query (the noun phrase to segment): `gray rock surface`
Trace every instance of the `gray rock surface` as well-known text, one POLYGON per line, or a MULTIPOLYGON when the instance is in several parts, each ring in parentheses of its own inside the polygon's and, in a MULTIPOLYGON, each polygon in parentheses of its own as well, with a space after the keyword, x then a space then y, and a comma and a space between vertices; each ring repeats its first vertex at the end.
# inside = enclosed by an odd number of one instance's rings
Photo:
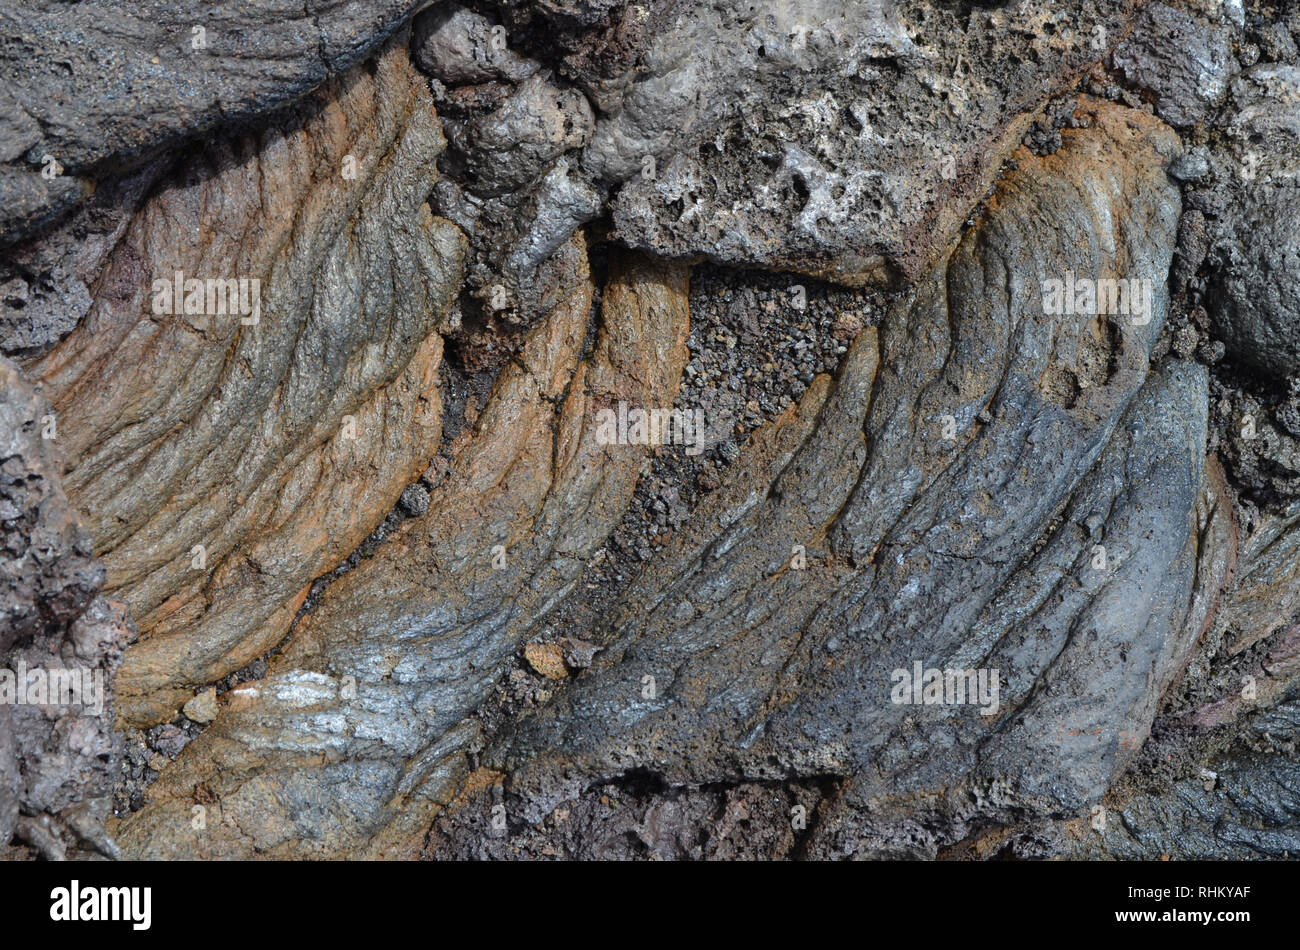
POLYGON ((1231 83, 1231 105, 1221 118, 1222 143, 1215 153, 1216 191, 1222 211, 1217 220, 1217 236, 1209 298, 1211 316, 1231 355, 1275 377, 1284 378, 1300 373, 1300 252, 1295 241, 1300 209, 1300 67, 1268 64, 1252 67, 1231 83))
POLYGON ((421 20, 412 41, 412 58, 420 68, 450 85, 475 84, 496 80, 519 83, 535 73, 539 66, 509 49, 505 42, 505 27, 501 27, 497 37, 493 36, 493 24, 485 17, 456 3, 441 3, 421 20))
POLYGON ((28 234, 61 206, 68 207, 81 182, 96 180, 101 171, 179 143, 224 124, 255 116, 291 102, 365 58, 429 0, 313 0, 293 10, 276 3, 217 2, 198 8, 187 2, 152 2, 145 8, 108 0, 77 3, 11 2, 0 8, 0 74, 7 80, 0 104, 0 129, 15 134, 3 136, 6 163, 0 188, 19 200, 0 202, 0 243, 9 243, 28 234), (32 169, 47 167, 47 154, 63 171, 54 183, 32 178, 32 169))
POLYGON ((657 156, 657 174, 631 179, 614 200, 615 233, 630 245, 680 255, 800 271, 853 284, 918 274, 950 240, 1023 132, 1028 116, 1069 79, 1103 56, 1125 25, 1130 5, 1102 1, 1053 5, 1050 13, 1035 4, 971 10, 926 3, 828 2, 809 5, 748 5, 754 18, 721 10, 714 21, 707 6, 654 44, 664 76, 650 75, 633 86, 618 117, 598 128, 589 163, 617 181, 630 172, 638 151, 657 156), (656 123, 682 128, 664 151, 656 123), (701 103, 669 111, 665 98, 701 103), (624 144, 600 151, 603 134, 624 144), (699 148, 680 147, 693 129, 699 148))
POLYGON ((451 145, 463 156, 466 187, 481 198, 512 192, 535 181, 565 152, 583 147, 590 138, 594 121, 590 105, 581 93, 573 89, 562 90, 535 74, 520 82, 495 111, 468 122, 445 121, 451 145))
POLYGON ((810 855, 931 854, 979 819, 1075 811, 1098 799, 1127 762, 1120 732, 1146 733, 1160 697, 1191 648, 1198 554, 1187 535, 1202 483, 1206 374, 1179 365, 1147 378, 1147 351, 1159 330, 1166 299, 1161 288, 1179 203, 1160 166, 1172 136, 1151 120, 1099 105, 1093 129, 1070 138, 1060 155, 1022 168, 1006 182, 1003 203, 886 319, 878 351, 875 333, 859 336, 835 385, 809 390, 796 421, 751 454, 764 461, 720 492, 630 593, 630 607, 609 625, 615 639, 590 672, 484 758, 506 774, 507 807, 530 824, 601 783, 645 772, 674 787, 834 777, 846 783, 812 834, 810 855), (1038 282, 1053 273, 1111 273, 1120 259, 1136 274, 1157 274, 1152 320, 1139 326, 1124 318, 1045 316, 1038 282), (920 708, 890 702, 890 674, 919 660, 928 666, 999 669, 1005 705, 991 718, 966 707, 920 708), (937 800, 925 817, 916 806, 894 815, 885 801, 937 800), (1048 239, 1032 224, 1031 207, 1058 223, 1048 239), (945 411, 958 421, 953 442, 938 437, 945 411), (807 570, 789 568, 793 545, 807 550, 807 570), (1097 541, 1109 548, 1107 567, 1093 568, 1097 541), (1116 221, 1114 234, 1091 233, 1096 221, 1116 221))
POLYGON ((448 193, 440 213, 466 221, 472 245, 468 282, 476 301, 525 322, 538 311, 539 284, 530 277, 575 228, 609 210, 617 240, 655 254, 799 271, 855 285, 915 276, 949 243, 1045 100, 1107 54, 1128 25, 1133 5, 1117 0, 1081 0, 1047 11, 1037 4, 969 12, 936 4, 879 0, 819 0, 815 4, 733 3, 612 5, 608 29, 557 62, 555 48, 535 50, 530 65, 491 48, 492 30, 508 44, 510 29, 469 12, 430 11, 418 29, 426 39, 416 57, 442 88, 441 111, 465 163, 444 163, 449 174, 480 200, 448 193), (555 94, 551 117, 515 108, 510 76, 529 73, 520 90, 563 84, 554 74, 572 75, 596 109, 590 136, 578 134, 584 121, 555 94), (509 141, 526 161, 563 144, 566 152, 549 170, 535 169, 530 200, 494 193, 519 164, 512 160, 484 184, 476 170, 509 141), (539 153, 536 136, 567 112, 573 132, 539 153), (496 144, 484 154, 461 129, 488 122, 496 144), (621 54, 601 73, 585 57, 588 46, 621 54))
MULTIPOLYGON (((170 163, 166 158, 153 160, 139 170, 101 186, 91 198, 58 225, 35 238, 12 245, 0 257, 0 351, 14 358, 28 358, 45 353, 77 326, 93 307, 96 283, 104 267, 105 259, 121 238, 145 195, 170 163)), ((133 289, 122 279, 99 291, 116 305, 124 304, 133 289)))
POLYGON ((1153 98, 1157 115, 1177 128, 1189 127, 1206 118, 1212 108, 1222 97, 1237 63, 1232 57, 1229 42, 1223 31, 1215 30, 1187 13, 1157 1, 1144 7, 1134 24, 1132 33, 1115 51, 1112 58, 1114 66, 1128 84, 1153 98))
POLYGON ((14 825, 18 838, 45 859, 96 856, 114 858, 121 854, 108 829, 113 789, 118 779, 122 747, 122 736, 115 731, 115 702, 113 682, 124 649, 136 634, 125 605, 98 596, 66 629, 54 628, 24 648, 13 649, 1 664, 10 670, 42 670, 49 684, 57 677, 74 677, 89 687, 78 697, 82 702, 62 703, 52 694, 42 705, 22 704, 8 708, 8 727, 22 763, 17 794, 21 816, 14 825))
POLYGON ((0 528, 4 537, 0 547, 0 656, 19 640, 71 622, 81 614, 104 582, 104 567, 93 559, 92 539, 64 497, 61 476, 62 461, 57 452, 60 422, 47 402, 39 397, 14 364, 0 357, 0 528))
POLYGON ((11 856, 10 839, 14 836, 47 859, 81 853, 118 854, 105 829, 122 741, 114 732, 113 679, 122 651, 135 631, 123 606, 96 596, 104 582, 104 567, 92 557, 91 537, 63 494, 57 422, 49 407, 11 362, 0 357, 0 522, 3 526, 0 561, 0 856, 11 856), (49 692, 56 677, 76 677, 78 691, 74 696, 49 692))

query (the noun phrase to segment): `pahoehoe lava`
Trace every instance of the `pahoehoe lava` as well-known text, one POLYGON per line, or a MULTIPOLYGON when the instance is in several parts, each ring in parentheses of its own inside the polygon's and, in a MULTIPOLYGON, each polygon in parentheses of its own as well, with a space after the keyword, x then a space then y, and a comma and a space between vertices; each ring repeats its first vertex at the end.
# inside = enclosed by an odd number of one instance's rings
POLYGON ((269 0, 77 4, 0 2, 0 785, 0 856, 7 858, 769 859, 1280 858, 1300 851, 1300 13, 1272 0, 806 0, 317 0, 290 14, 269 0))

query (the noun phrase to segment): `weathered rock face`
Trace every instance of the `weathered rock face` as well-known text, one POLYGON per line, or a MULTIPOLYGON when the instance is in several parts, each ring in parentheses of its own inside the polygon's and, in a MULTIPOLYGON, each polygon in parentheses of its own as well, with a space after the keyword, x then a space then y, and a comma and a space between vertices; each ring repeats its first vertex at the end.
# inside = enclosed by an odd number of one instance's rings
POLYGON ((39 397, 14 364, 0 357, 0 415, 0 514, 4 535, 0 556, 0 596, 5 607, 0 615, 0 654, 48 626, 62 626, 78 617, 103 584, 104 568, 94 561, 91 538, 69 507, 61 485, 61 463, 54 449, 59 432, 58 419, 39 397))
POLYGON ((441 212, 464 223, 473 238, 470 286, 491 310, 526 320, 540 288, 532 274, 576 227, 599 216, 607 195, 616 239, 656 254, 799 271, 853 284, 916 276, 952 240, 1045 99, 1104 57, 1128 26, 1133 4, 1112 0, 968 11, 932 4, 869 0, 821 0, 796 7, 783 3, 649 3, 614 7, 607 31, 575 41, 579 50, 555 64, 555 49, 534 59, 510 52, 508 27, 461 7, 445 6, 426 13, 415 58, 444 87, 442 112, 475 117, 452 119, 451 183, 439 196, 441 212), (593 124, 586 107, 573 107, 545 60, 572 76, 599 109, 593 124), (593 72, 588 57, 617 43, 622 50, 618 65, 593 72), (515 142, 509 163, 498 158, 502 140, 515 142), (512 178, 516 192, 503 194, 503 175, 512 178))
POLYGON ((890 816, 885 801, 944 794, 956 838, 966 822, 1001 815, 1076 809, 1100 797, 1126 762, 1120 732, 1143 738, 1159 700, 1205 619, 1192 610, 1198 551, 1189 536, 1203 467, 1206 374, 1186 366, 1148 377, 1147 353, 1164 317, 1162 289, 1145 317, 1044 316, 1041 282, 1056 274, 1165 274, 1179 200, 1160 170, 1173 138, 1149 117, 1097 104, 1092 128, 1069 137, 1062 152, 1041 161, 1026 157, 976 231, 887 318, 882 337, 860 336, 834 386, 815 388, 764 454, 766 463, 723 490, 630 595, 632 606, 611 625, 618 636, 591 672, 486 760, 511 776, 506 786, 523 821, 539 821, 557 805, 601 783, 645 771, 675 786, 834 777, 847 782, 812 842, 812 854, 889 853, 908 837, 923 852, 908 815, 890 816), (1003 684, 1001 706, 936 708, 891 703, 890 671, 923 667, 996 668, 1003 684), (794 546, 808 557, 806 570, 790 568, 794 546), (1046 241, 1034 223, 1043 218, 1056 224, 1046 241), (955 420, 954 438, 942 438, 943 415, 955 420), (1104 544, 1106 565, 1096 565, 1094 544, 1104 544))
POLYGON ((282 639, 312 579, 334 567, 377 525, 438 449, 441 410, 436 383, 449 304, 458 282, 462 240, 452 225, 432 217, 426 202, 443 142, 430 101, 399 45, 377 59, 374 74, 359 72, 331 84, 274 133, 234 140, 163 174, 105 257, 96 281, 124 292, 99 295, 76 330, 47 355, 25 366, 54 404, 70 469, 65 479, 74 499, 90 513, 97 552, 109 565, 108 588, 127 602, 141 626, 141 640, 128 654, 120 680, 126 718, 149 724, 168 718, 197 688, 247 664, 282 639), (125 380, 120 360, 136 370, 125 380))
POLYGON ((44 857, 56 859, 88 852, 114 857, 118 852, 105 831, 121 742, 113 727, 112 679, 133 628, 123 605, 98 597, 105 569, 91 557, 91 539, 63 496, 56 418, 14 365, 0 357, 0 518, 5 526, 0 582, 0 855, 11 856, 11 837, 44 857))
POLYGON ((1297 509, 1271 514, 1235 552, 1237 581, 1207 632, 1201 652, 1187 670, 1180 690, 1159 718, 1134 770, 1117 785, 1112 800, 1116 814, 1092 835, 1062 836, 1061 849, 1081 857, 1120 857, 1167 855, 1175 859, 1289 857, 1296 851, 1296 748, 1294 683, 1300 668, 1300 636, 1294 623, 1296 590, 1297 509))
POLYGON ((27 702, 2 709, 0 728, 10 733, 20 764, 17 786, 19 813, 14 825, 16 837, 45 859, 83 856, 117 857, 121 852, 107 831, 113 789, 118 780, 122 741, 115 729, 113 683, 125 647, 136 634, 125 605, 99 596, 59 637, 38 640, 8 653, 3 666, 17 674, 25 670, 30 678, 27 702), (43 701, 39 691, 42 680, 47 692, 43 701))
POLYGON ((653 74, 631 87, 618 117, 599 129, 583 163, 616 181, 640 171, 641 154, 671 155, 655 175, 641 174, 620 191, 614 206, 615 233, 630 244, 665 252, 800 271, 852 283, 916 275, 946 246, 1024 131, 1027 113, 1102 55, 1126 26, 1132 5, 1120 2, 1054 4, 1051 11, 1033 4, 987 10, 873 0, 842 3, 736 5, 736 12, 702 10, 687 16, 685 26, 655 42, 653 74), (641 129, 671 129, 670 149, 641 129), (681 137, 694 131, 700 149, 681 149, 681 137), (667 109, 665 100, 689 101, 667 109))
POLYGON ((1204 119, 1226 90, 1231 72, 1237 65, 1231 54, 1227 37, 1190 14, 1155 1, 1143 8, 1134 25, 1132 33, 1113 53, 1114 66, 1127 83, 1153 99, 1157 114, 1171 125, 1182 128, 1189 127, 1204 119))
POLYGON ((8 243, 24 236, 81 197, 101 171, 191 138, 220 124, 255 116, 292 101, 363 59, 428 0, 318 0, 293 11, 273 3, 215 3, 198 10, 184 2, 152 3, 146 10, 107 0, 69 5, 8 3, 0 13, 0 71, 8 80, 0 101, 0 188, 6 199, 0 206, 0 242, 8 243))
POLYGON ((1249 69, 1231 83, 1232 109, 1224 115, 1222 145, 1213 153, 1216 189, 1223 210, 1216 223, 1221 236, 1211 292, 1211 316, 1231 355, 1257 369, 1283 379, 1300 373, 1300 254, 1295 241, 1300 204, 1300 67, 1266 64, 1249 69))
POLYGON ((634 261, 613 270, 603 298, 601 329, 590 359, 580 360, 591 307, 591 284, 584 272, 563 303, 530 332, 516 360, 501 374, 473 433, 453 453, 449 472, 432 493, 426 515, 407 522, 379 554, 331 587, 265 681, 235 691, 213 728, 190 746, 155 790, 156 802, 126 823, 121 838, 132 853, 154 856, 405 854, 417 852, 433 811, 451 799, 475 730, 464 721, 483 702, 504 660, 529 634, 539 617, 566 591, 629 503, 644 451, 599 444, 596 411, 621 401, 652 407, 672 399, 684 361, 686 284, 683 268, 655 268, 634 261), (221 802, 205 833, 196 836, 188 824, 193 788, 201 782, 221 802))
MULTIPOLYGON (((6 249, 0 262, 0 350, 12 358, 34 357, 46 352, 80 323, 94 303, 95 287, 107 254, 116 246, 146 191, 168 164, 167 158, 155 158, 135 172, 103 185, 87 203, 57 228, 34 239, 18 243, 6 249)), ((119 296, 125 288, 116 288, 112 292, 119 296)))
POLYGON ((1300 680, 1300 344, 1295 243, 1300 17, 1266 2, 821 0, 808 4, 602 0, 328 3, 285 14, 254 4, 128 11, 101 0, 35 12, 0 9, 0 246, 0 665, 101 684, 88 704, 0 687, 0 852, 7 856, 705 858, 1283 856, 1297 847, 1295 687, 1300 680))
POLYGON ((1084 837, 1076 846, 1075 856, 1138 859, 1152 854, 1167 855, 1174 859, 1244 860, 1265 858, 1292 859, 1300 845, 1295 826, 1300 807, 1296 792, 1299 776, 1296 769, 1297 709, 1293 699, 1255 715, 1239 730, 1233 749, 1213 756, 1195 775, 1180 778, 1164 794, 1139 794, 1126 803, 1117 821, 1108 822, 1103 836, 1084 837))

